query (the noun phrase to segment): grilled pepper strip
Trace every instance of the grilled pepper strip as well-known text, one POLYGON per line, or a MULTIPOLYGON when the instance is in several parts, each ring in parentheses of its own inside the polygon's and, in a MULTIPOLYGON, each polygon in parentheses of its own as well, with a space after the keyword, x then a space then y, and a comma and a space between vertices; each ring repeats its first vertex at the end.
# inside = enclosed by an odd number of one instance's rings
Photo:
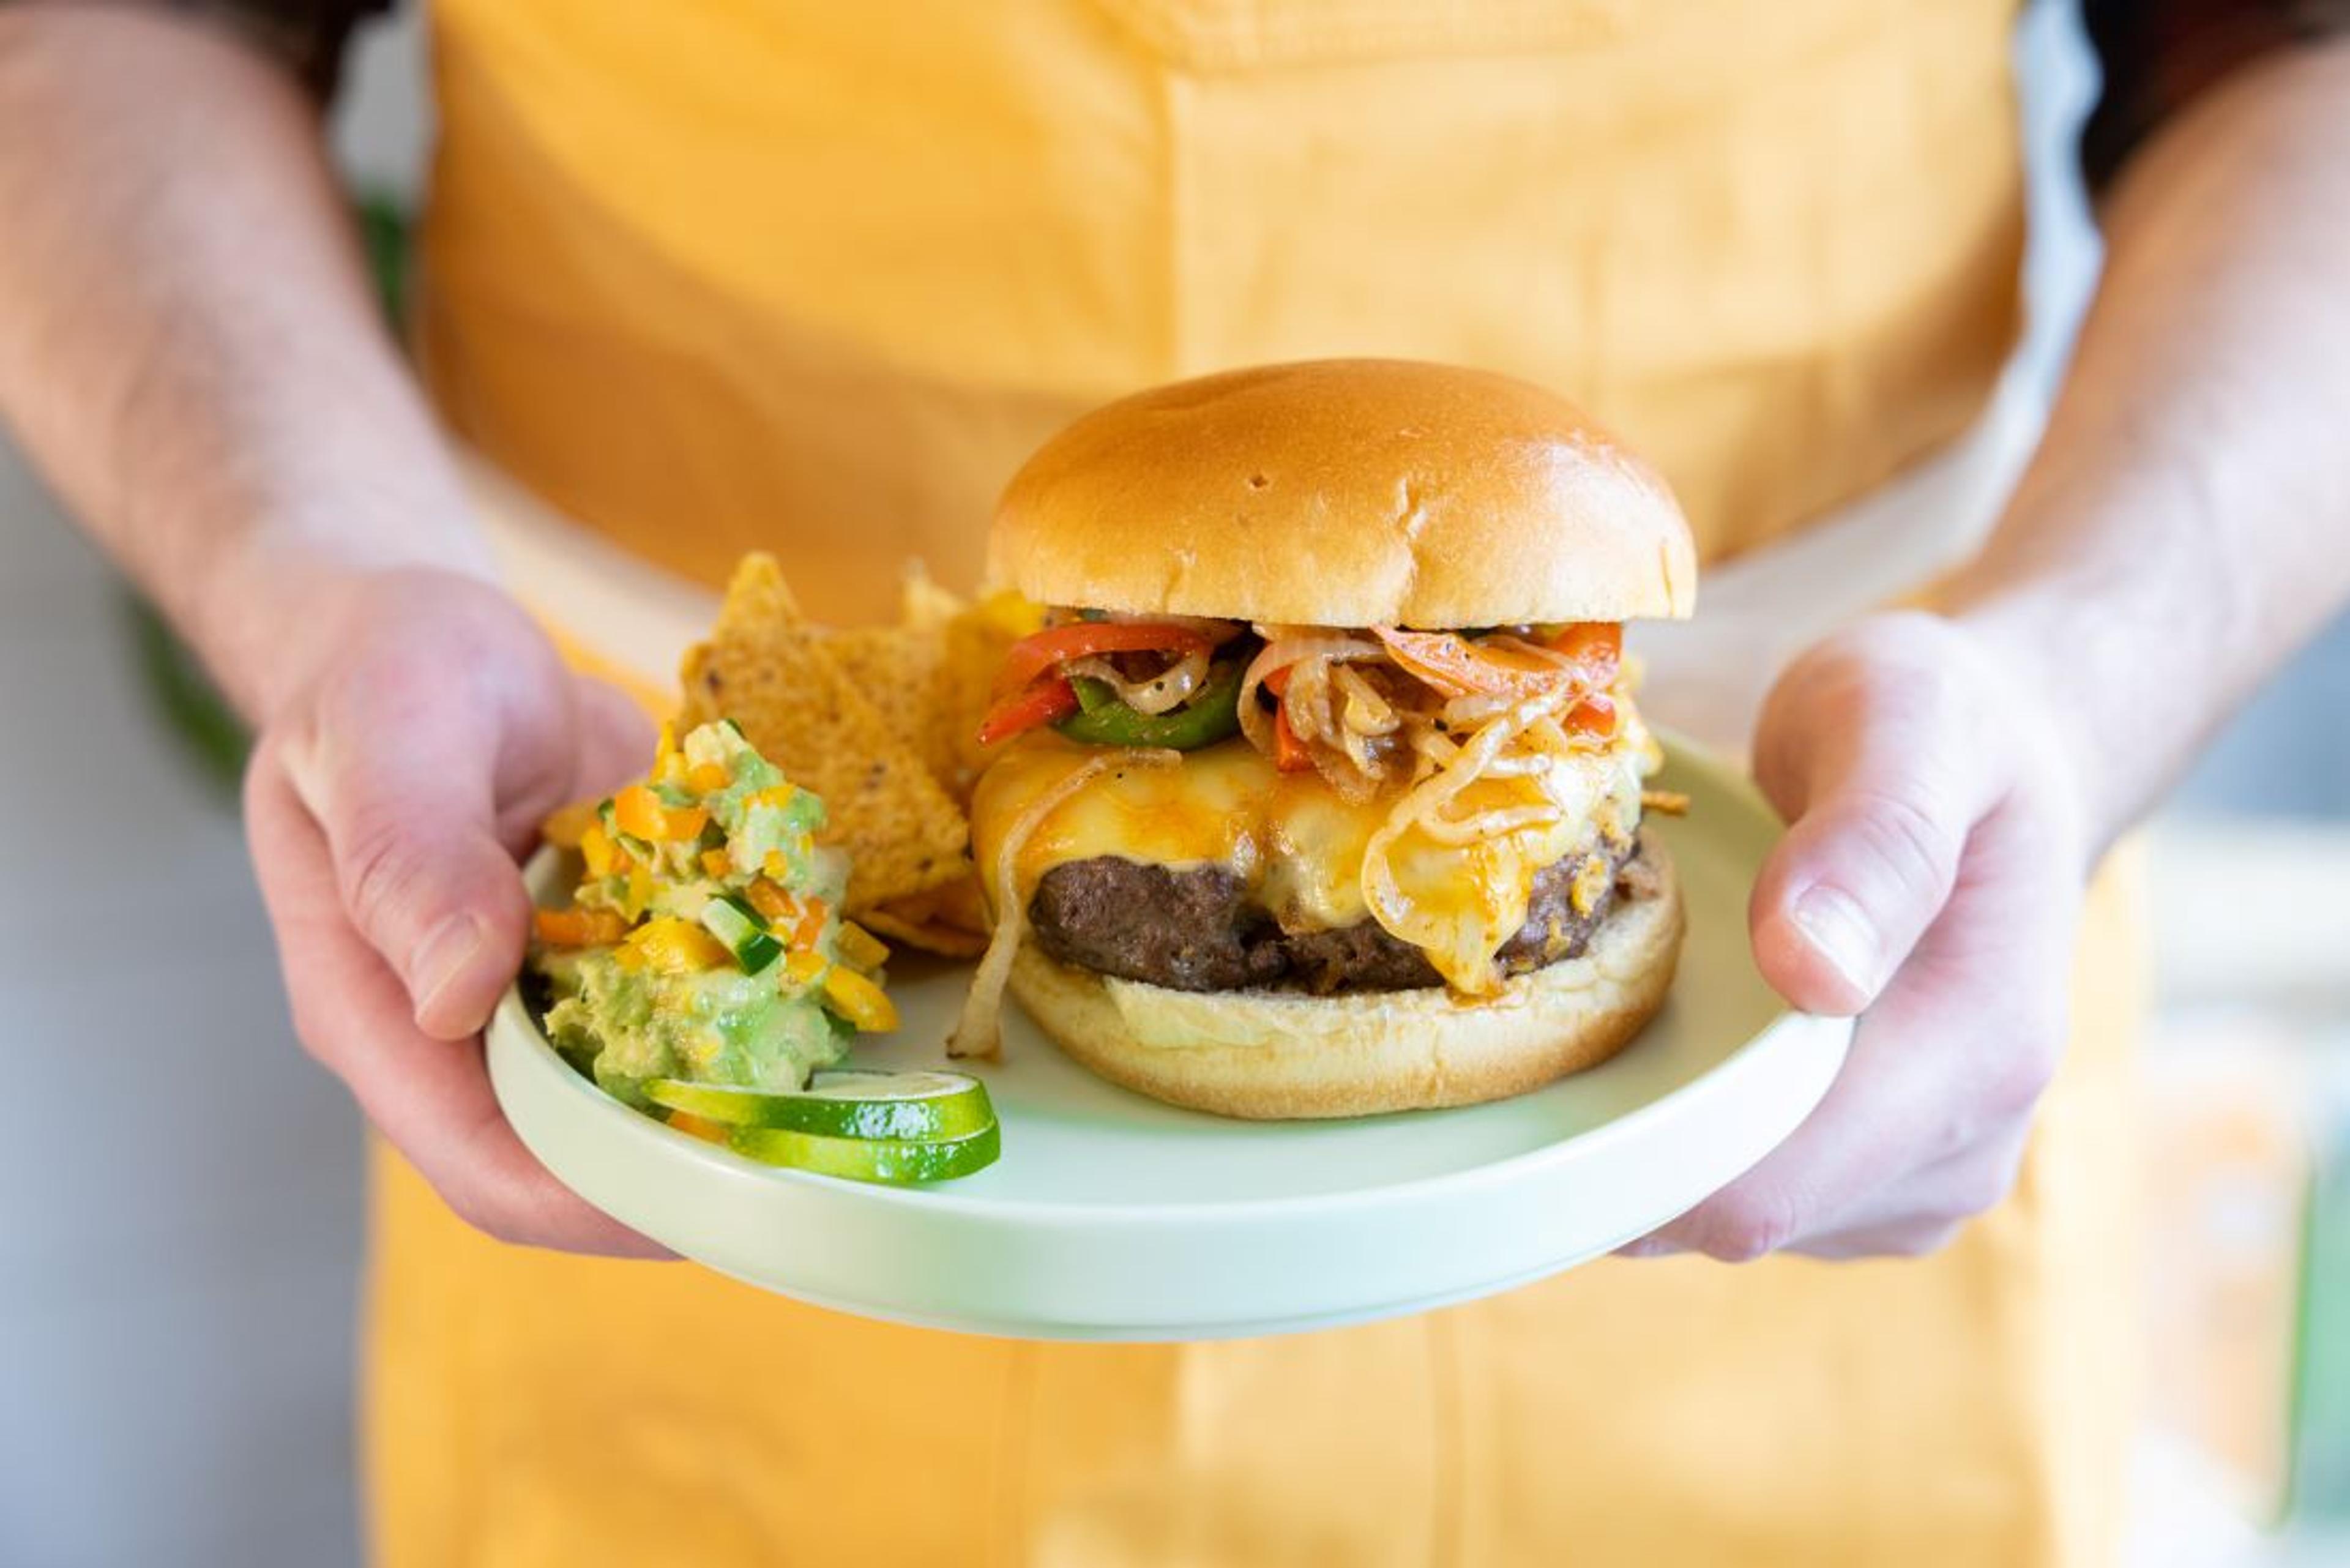
POLYGON ((993 745, 1033 728, 1059 720, 1074 711, 1078 703, 1068 680, 1054 673, 1041 676, 1023 689, 996 701, 984 717, 976 736, 982 747, 993 745))
POLYGON ((1073 680, 1080 711, 1056 723, 1059 732, 1071 739, 1093 744, 1192 750, 1222 741, 1239 731, 1237 701, 1243 670, 1240 660, 1228 659, 1211 667, 1209 679, 1187 703, 1164 714, 1146 716, 1119 701, 1107 684, 1085 677, 1073 680))
POLYGON ((1452 632, 1427 632, 1377 627, 1372 628, 1397 664, 1446 698, 1482 694, 1523 697, 1545 690, 1559 680, 1557 667, 1511 649, 1489 645, 1452 632))
POLYGON ((1029 686, 1038 677, 1074 659, 1098 654, 1130 652, 1164 652, 1177 658, 1209 650, 1211 640, 1189 628, 1161 623, 1129 623, 1079 621, 1046 628, 1023 639, 1008 649, 995 683, 994 694, 999 701, 1029 686))

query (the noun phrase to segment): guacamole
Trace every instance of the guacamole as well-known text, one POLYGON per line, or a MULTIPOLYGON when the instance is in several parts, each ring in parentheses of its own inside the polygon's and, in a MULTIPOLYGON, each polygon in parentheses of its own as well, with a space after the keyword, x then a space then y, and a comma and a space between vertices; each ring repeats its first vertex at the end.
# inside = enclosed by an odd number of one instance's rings
POLYGON ((839 914, 847 873, 844 857, 814 842, 825 818, 821 801, 786 780, 723 720, 694 729, 676 744, 667 732, 649 778, 548 824, 548 838, 577 849, 579 877, 568 908, 539 910, 531 961, 549 987, 545 1025, 555 1045, 615 1096, 644 1108, 646 1083, 662 1078, 784 1093, 802 1089, 813 1072, 839 1061, 855 1032, 895 1027, 895 1014, 880 988, 881 943, 839 914))

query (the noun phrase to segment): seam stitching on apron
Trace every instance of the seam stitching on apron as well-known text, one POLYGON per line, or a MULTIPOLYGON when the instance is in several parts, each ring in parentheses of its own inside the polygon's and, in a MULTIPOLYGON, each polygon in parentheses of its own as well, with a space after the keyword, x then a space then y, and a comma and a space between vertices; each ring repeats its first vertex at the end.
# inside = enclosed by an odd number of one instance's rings
POLYGON ((1458 1339, 1454 1324, 1448 1313, 1435 1312, 1423 1317, 1429 1361, 1431 1450, 1430 1508, 1428 1560, 1432 1568, 1455 1568, 1462 1556, 1462 1396, 1458 1339))
POLYGON ((1003 1410, 995 1451, 995 1528, 989 1559, 1003 1564, 1017 1564, 1027 1561, 1026 1520, 1027 1471, 1033 1426, 1036 1346, 1027 1342, 1013 1341, 1007 1346, 1003 1410))

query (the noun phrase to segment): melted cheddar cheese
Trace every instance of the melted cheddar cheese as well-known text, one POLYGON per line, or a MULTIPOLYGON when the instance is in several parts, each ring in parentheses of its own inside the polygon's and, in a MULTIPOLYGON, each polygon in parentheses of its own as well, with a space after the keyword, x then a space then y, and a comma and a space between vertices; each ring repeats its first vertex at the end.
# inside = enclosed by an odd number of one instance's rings
MULTIPOLYGON (((1014 873, 1024 902, 1047 870, 1061 864, 1109 856, 1181 870, 1218 865, 1232 871, 1284 928, 1295 930, 1347 927, 1369 916, 1363 888, 1366 844, 1397 807, 1395 792, 1360 805, 1348 805, 1313 774, 1283 774, 1243 738, 1186 754, 1179 766, 1113 768, 1083 787, 1042 819, 1016 856, 1014 873)), ((1390 857, 1398 889, 1414 911, 1450 933, 1441 942, 1422 944, 1445 977, 1459 986, 1492 954, 1523 923, 1534 873, 1605 836, 1619 842, 1637 830, 1640 810, 1641 748, 1627 745, 1554 763, 1555 794, 1565 806, 1553 821, 1458 846, 1438 842, 1417 824, 1399 837, 1390 857)), ((972 813, 974 857, 992 904, 1002 909, 1004 891, 993 884, 1003 839, 1025 806, 1099 752, 1040 730, 1008 744, 979 783, 972 813)), ((1456 804, 1456 815, 1543 804, 1546 797, 1528 777, 1486 777, 1469 784, 1456 804)))

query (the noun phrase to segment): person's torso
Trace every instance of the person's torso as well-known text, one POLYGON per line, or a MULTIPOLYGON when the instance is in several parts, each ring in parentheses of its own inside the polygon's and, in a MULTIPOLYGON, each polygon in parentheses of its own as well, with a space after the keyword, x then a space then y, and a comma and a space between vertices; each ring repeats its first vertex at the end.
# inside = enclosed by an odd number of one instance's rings
POLYGON ((2013 335, 2022 188, 2008 61, 2009 0, 1664 0, 1635 5, 1610 0, 1032 0, 845 6, 795 0, 681 6, 442 0, 435 50, 442 130, 425 234, 421 358, 455 428, 536 494, 687 576, 714 584, 745 547, 785 548, 817 601, 847 619, 889 614, 906 556, 967 587, 995 492, 1029 448, 1083 408, 1144 385, 1249 362, 1367 352, 1513 370, 1577 398, 1662 468, 1711 556, 1764 541, 1869 486, 1960 429, 1983 401, 2013 335))

